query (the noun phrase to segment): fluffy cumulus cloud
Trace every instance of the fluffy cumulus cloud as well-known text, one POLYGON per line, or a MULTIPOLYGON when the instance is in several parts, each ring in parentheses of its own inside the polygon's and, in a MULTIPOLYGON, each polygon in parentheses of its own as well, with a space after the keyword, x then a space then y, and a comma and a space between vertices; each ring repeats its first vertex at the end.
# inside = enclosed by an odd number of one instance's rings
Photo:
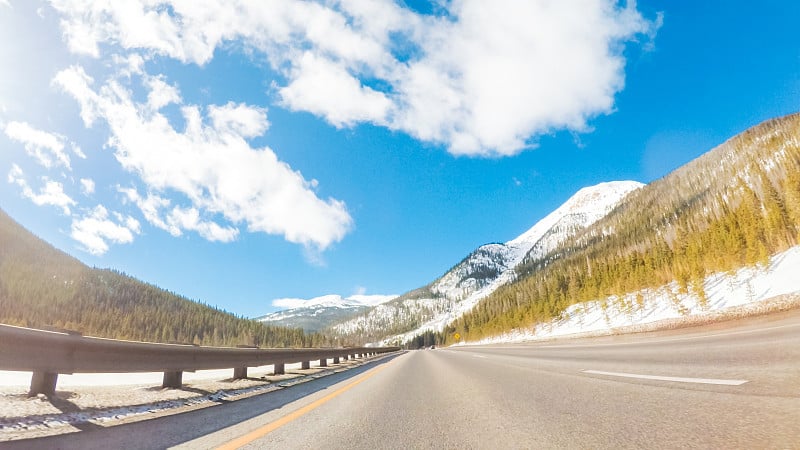
POLYGON ((133 242, 135 234, 140 233, 140 223, 134 218, 129 216, 125 217, 118 213, 111 214, 104 206, 99 205, 83 216, 74 218, 71 227, 71 237, 81 244, 87 252, 97 255, 101 255, 107 252, 109 248, 109 243, 124 244, 133 242))
POLYGON ((206 107, 183 103, 176 88, 167 84, 163 78, 142 74, 142 85, 148 90, 147 101, 140 103, 135 100, 131 91, 114 78, 99 86, 78 66, 59 72, 52 83, 78 100, 85 125, 92 126, 96 120, 106 121, 111 133, 108 146, 114 149, 116 158, 126 170, 136 174, 147 187, 147 194, 141 194, 133 188, 119 188, 127 199, 137 205, 150 223, 177 236, 184 231, 195 231, 208 240, 228 242, 236 238, 241 224, 251 231, 282 235, 290 242, 302 244, 310 249, 321 250, 342 239, 351 226, 352 220, 343 202, 333 199, 323 200, 316 195, 314 180, 308 180, 279 160, 271 148, 252 148, 247 139, 264 134, 269 125, 264 108, 231 103, 206 107), (169 104, 177 104, 185 122, 184 130, 177 130, 160 109, 169 104), (174 204, 166 198, 178 193, 182 204, 174 204))
MULTIPOLYGON (((624 87, 624 43, 641 38, 651 39, 659 25, 659 19, 648 20, 638 12, 634 1, 622 6, 615 0, 552 1, 478 0, 453 0, 437 15, 420 15, 389 0, 345 0, 322 2, 275 0, 267 2, 207 0, 200 9, 195 2, 179 0, 148 0, 117 2, 74 0, 51 0, 62 16, 61 25, 70 48, 75 52, 99 56, 103 45, 139 50, 199 65, 207 63, 219 47, 234 43, 263 54, 283 77, 277 90, 280 104, 290 109, 312 112, 338 127, 367 122, 405 132, 421 140, 446 145, 452 154, 481 156, 514 154, 530 146, 537 136, 557 130, 585 131, 590 118, 613 111, 614 95, 624 87)), ((170 91, 153 89, 152 107, 174 100, 170 91)))
POLYGON ((292 80, 290 84, 279 91, 284 105, 292 109, 307 111, 326 118, 330 123, 337 127, 347 126, 364 121, 384 124, 392 104, 385 94, 361 85, 359 81, 349 74, 344 66, 306 52, 299 60, 299 66, 291 72, 292 80))
MULTIPOLYGON (((103 59, 103 64, 92 64, 94 78, 80 66, 67 67, 56 75, 52 85, 75 99, 87 128, 101 122, 117 162, 136 179, 116 189, 127 205, 134 205, 148 223, 177 237, 191 232, 214 242, 234 241, 243 230, 283 236, 287 241, 303 245, 310 261, 317 260, 320 251, 341 240, 352 227, 352 219, 343 201, 319 196, 317 183, 281 161, 272 149, 252 144, 270 128, 266 106, 231 102, 209 105, 188 103, 168 74, 147 73, 168 59, 203 66, 221 52, 237 52, 268 63, 273 107, 312 113, 338 128, 370 123, 446 147, 453 155, 509 156, 536 145, 539 136, 561 130, 587 132, 591 118, 614 111, 614 96, 624 87, 625 45, 653 39, 661 18, 644 18, 633 3, 614 0, 555 1, 461 0, 438 2, 435 14, 419 14, 398 0, 203 0, 202 5, 188 0, 50 0, 68 48, 74 53, 103 59), (114 73, 93 79, 109 67, 114 73)), ((18 165, 7 176, 33 203, 54 206, 73 219, 71 235, 90 252, 102 255, 110 244, 131 242, 139 231, 139 223, 99 206, 87 211, 68 196, 62 183, 40 176, 41 186, 31 187, 18 165)), ((45 169, 72 171, 72 158, 87 158, 79 146, 66 137, 18 120, 0 125, 2 131, 45 169)), ((95 193, 95 181, 79 175, 71 179, 85 199, 95 193)))

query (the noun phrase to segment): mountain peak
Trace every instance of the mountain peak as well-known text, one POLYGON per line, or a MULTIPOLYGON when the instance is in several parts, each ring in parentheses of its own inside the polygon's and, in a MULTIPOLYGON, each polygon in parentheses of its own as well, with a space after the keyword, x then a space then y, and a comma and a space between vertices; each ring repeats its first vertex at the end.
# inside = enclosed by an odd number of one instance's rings
POLYGON ((617 181, 605 182, 592 186, 584 187, 574 194, 562 207, 573 212, 588 212, 600 210, 606 210, 609 206, 616 205, 622 197, 626 195, 630 192, 644 186, 643 182, 629 181, 617 181))
POLYGON ((630 192, 644 185, 634 181, 612 181, 580 189, 562 205, 521 235, 503 244, 487 244, 478 248, 445 274, 425 288, 413 292, 371 310, 364 315, 334 326, 334 331, 346 334, 357 334, 370 339, 387 337, 379 331, 389 322, 392 329, 406 333, 384 341, 404 340, 426 330, 440 330, 448 323, 468 310, 499 287, 515 279, 516 269, 526 258, 533 259, 542 257, 566 239, 605 216, 630 192))
POLYGON ((531 246, 536 244, 539 240, 563 218, 570 215, 583 215, 582 226, 590 224, 604 216, 624 197, 629 193, 645 185, 635 181, 611 181, 583 188, 578 191, 557 209, 538 222, 527 231, 516 238, 506 243, 507 246, 514 248, 526 248, 530 250, 531 246))

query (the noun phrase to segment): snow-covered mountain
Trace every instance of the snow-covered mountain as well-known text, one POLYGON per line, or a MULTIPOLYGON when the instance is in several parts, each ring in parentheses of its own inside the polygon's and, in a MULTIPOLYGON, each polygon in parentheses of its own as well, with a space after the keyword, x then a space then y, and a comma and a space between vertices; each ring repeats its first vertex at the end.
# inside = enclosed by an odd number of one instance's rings
POLYGON ((256 320, 276 325, 301 328, 309 332, 315 332, 358 314, 366 311, 370 308, 394 299, 397 295, 353 295, 346 298, 336 294, 307 299, 288 298, 273 300, 272 306, 288 308, 256 318, 256 320))
POLYGON ((502 244, 494 243, 481 246, 440 278, 429 285, 372 308, 360 315, 332 327, 333 333, 386 343, 405 341, 416 335, 428 330, 439 331, 447 324, 475 306, 479 301, 516 277, 515 268, 525 261, 535 260, 544 256, 562 242, 606 215, 629 193, 644 185, 633 181, 618 181, 604 183, 581 189, 561 206, 518 237, 502 244))

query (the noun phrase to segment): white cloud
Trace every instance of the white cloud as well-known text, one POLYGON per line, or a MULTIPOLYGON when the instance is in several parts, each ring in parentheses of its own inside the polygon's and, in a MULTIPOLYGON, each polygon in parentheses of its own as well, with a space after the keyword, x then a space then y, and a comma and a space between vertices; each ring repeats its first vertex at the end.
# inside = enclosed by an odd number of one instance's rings
POLYGON ((39 206, 53 206, 61 209, 64 215, 71 215, 71 207, 75 206, 76 202, 64 192, 63 185, 58 182, 50 180, 46 177, 41 178, 44 184, 40 189, 38 193, 33 190, 24 178, 24 174, 21 168, 14 163, 7 179, 9 183, 15 184, 21 188, 23 196, 29 199, 35 204, 39 206))
POLYGON ((99 205, 83 217, 73 219, 70 236, 83 245, 85 250, 95 255, 101 255, 107 252, 109 248, 109 243, 124 244, 133 242, 135 233, 139 233, 139 223, 132 217, 124 217, 115 213, 116 222, 110 219, 108 210, 103 205, 99 205))
MULTIPOLYGON (((167 215, 162 211, 167 205, 156 197, 141 198, 127 190, 120 190, 141 208, 149 222, 178 236, 183 230, 191 230, 210 240, 229 241, 235 238, 238 232, 236 225, 244 223, 249 231, 283 235, 290 242, 302 244, 310 249, 323 250, 333 243, 341 240, 351 227, 352 220, 343 202, 333 199, 321 200, 314 191, 316 182, 305 180, 301 174, 279 160, 270 148, 252 148, 246 140, 264 132, 268 126, 265 109, 232 103, 206 108, 205 117, 199 106, 182 104, 179 98, 169 100, 180 104, 186 126, 183 132, 178 132, 156 108, 164 102, 159 100, 141 104, 133 100, 132 94, 117 81, 112 79, 96 90, 92 87, 93 80, 79 67, 73 67, 57 74, 53 83, 78 100, 84 122, 90 127, 98 118, 106 121, 112 134, 107 145, 115 149, 115 156, 125 169, 138 175, 150 191, 160 195, 167 192, 183 194, 191 207, 175 208, 167 215), (224 218, 229 224, 218 225, 209 218, 224 218)), ((159 83, 158 89, 169 90, 159 83)))
POLYGON ((90 195, 94 193, 95 191, 95 183, 94 181, 90 179, 83 178, 81 179, 80 180, 81 188, 82 192, 86 195, 90 195))
POLYGON ((71 141, 70 146, 70 147, 72 151, 75 155, 81 159, 87 159, 87 157, 80 147, 76 143, 72 142, 71 141))
POLYGON ((7 180, 9 183, 16 184, 25 183, 24 177, 24 173, 20 167, 16 164, 12 164, 12 167, 8 175, 7 180))
POLYGON ((146 198, 141 196, 136 189, 130 188, 119 188, 119 191, 125 195, 127 200, 133 202, 140 210, 148 222, 157 227, 168 232, 175 237, 182 235, 182 230, 173 224, 168 224, 162 216, 161 210, 170 206, 170 200, 149 192, 146 198))
POLYGON ((60 165, 70 170, 70 160, 68 155, 64 152, 65 142, 64 137, 60 135, 46 132, 35 128, 25 122, 11 121, 5 127, 5 134, 11 139, 21 143, 28 154, 32 156, 42 165, 47 168, 51 168, 55 165, 60 165))
POLYGON ((52 5, 61 13, 63 33, 72 51, 99 56, 101 43, 204 65, 213 57, 214 51, 232 42, 264 54, 286 80, 277 90, 283 106, 316 114, 338 127, 369 122, 405 132, 421 140, 445 144, 454 155, 511 155, 531 145, 538 136, 560 130, 584 132, 590 129, 587 123, 592 117, 613 112, 615 94, 624 87, 624 43, 643 35, 652 38, 661 20, 648 21, 639 14, 634 1, 623 7, 615 0, 544 2, 466 0, 446 1, 442 16, 421 16, 388 0, 347 0, 319 3, 296 0, 273 0, 267 8, 260 2, 209 0, 200 9, 192 2, 178 0, 109 2, 76 0, 53 0, 52 5))
POLYGON ((649 32, 652 24, 642 19, 633 6, 619 9, 615 2, 600 0, 577 2, 530 2, 465 0, 452 3, 450 13, 459 20, 441 22, 422 45, 427 56, 410 64, 399 86, 402 100, 408 103, 401 110, 396 125, 422 139, 449 143, 451 153, 470 155, 493 154, 506 155, 517 153, 533 137, 554 130, 565 129, 577 131, 587 131, 586 120, 595 115, 613 111, 614 96, 624 85, 624 62, 620 42, 641 33, 649 32))
POLYGON ((213 222, 201 220, 199 211, 195 208, 184 208, 176 207, 171 212, 168 218, 168 221, 174 229, 178 229, 189 230, 198 232, 201 236, 210 241, 229 242, 235 240, 238 235, 238 230, 233 227, 222 227, 213 222))
POLYGON ((134 75, 139 75, 144 73, 144 68, 145 58, 141 55, 137 53, 132 53, 125 56, 117 54, 112 55, 111 59, 113 63, 118 69, 118 73, 121 77, 128 78, 134 75))
POLYGON ((157 227, 168 232, 175 237, 182 236, 184 231, 195 231, 209 241, 231 242, 237 238, 239 230, 234 227, 222 227, 211 221, 202 220, 198 209, 193 207, 185 208, 177 206, 167 211, 171 204, 169 199, 150 193, 144 198, 134 188, 119 188, 120 192, 124 194, 127 200, 133 202, 141 211, 148 222, 157 227))
POLYGON ((208 107, 208 115, 214 128, 221 134, 229 134, 245 138, 253 138, 261 135, 268 129, 269 125, 266 114, 266 109, 239 104, 239 105, 230 102, 221 106, 212 105, 208 107))
POLYGON ((61 208, 65 215, 70 215, 70 206, 76 205, 76 202, 65 193, 61 183, 43 178, 44 185, 37 194, 31 193, 28 189, 24 189, 25 196, 31 199, 36 204, 40 206, 47 205, 53 206, 61 208))
POLYGON ((147 105, 151 110, 156 111, 170 104, 176 104, 181 102, 180 94, 175 86, 166 83, 164 76, 155 76, 151 77, 146 77, 144 81, 146 86, 149 90, 147 98, 147 105))
POLYGON ((283 104, 291 109, 307 111, 321 116, 336 127, 349 126, 359 122, 373 122, 379 124, 384 124, 392 104, 385 94, 363 86, 359 80, 348 73, 344 66, 314 55, 310 52, 306 52, 298 61, 298 66, 292 71, 290 84, 279 91, 283 104))
POLYGON ((294 298, 282 298, 280 299, 276 299, 272 301, 272 306, 277 308, 290 309, 299 308, 305 306, 309 301, 309 300, 294 298))

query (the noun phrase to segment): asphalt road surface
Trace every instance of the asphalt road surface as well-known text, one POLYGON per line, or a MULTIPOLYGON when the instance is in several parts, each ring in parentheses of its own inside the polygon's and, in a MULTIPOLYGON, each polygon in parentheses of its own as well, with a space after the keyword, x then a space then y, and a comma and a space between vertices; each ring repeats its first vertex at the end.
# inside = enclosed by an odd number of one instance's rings
POLYGON ((41 448, 158 448, 176 446, 183 448, 329 448, 333 449, 430 448, 800 448, 800 311, 686 330, 592 339, 551 341, 544 343, 411 351, 358 369, 251 399, 166 418, 26 443, 41 448))

